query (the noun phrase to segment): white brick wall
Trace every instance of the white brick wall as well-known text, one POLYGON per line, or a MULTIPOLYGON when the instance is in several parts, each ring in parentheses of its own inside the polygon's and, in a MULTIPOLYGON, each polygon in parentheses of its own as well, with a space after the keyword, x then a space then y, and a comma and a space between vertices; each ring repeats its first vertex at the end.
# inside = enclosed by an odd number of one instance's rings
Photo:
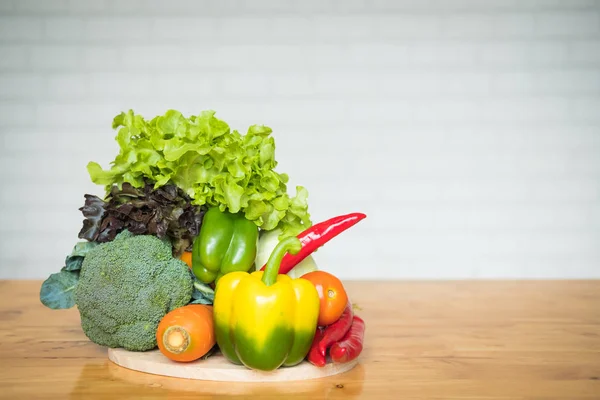
POLYGON ((113 116, 129 107, 150 117, 171 107, 188 114, 210 109, 242 132, 249 124, 264 123, 274 128, 280 169, 309 189, 311 213, 315 222, 347 211, 364 211, 370 217, 323 248, 315 256, 320 265, 344 278, 549 278, 600 277, 600 3, 596 0, 546 0, 256 1, 200 2, 193 0, 150 1, 0 0, 0 278, 42 278, 59 269, 77 238, 84 192, 101 193, 90 181, 84 166, 92 159, 106 165, 116 154, 111 123, 113 116))

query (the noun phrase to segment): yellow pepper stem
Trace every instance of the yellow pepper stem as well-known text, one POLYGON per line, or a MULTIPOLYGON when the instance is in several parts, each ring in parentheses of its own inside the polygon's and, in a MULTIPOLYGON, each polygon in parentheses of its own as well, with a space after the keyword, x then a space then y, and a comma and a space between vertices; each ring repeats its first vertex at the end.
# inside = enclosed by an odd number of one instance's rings
POLYGON ((262 281, 266 286, 270 286, 276 282, 277 276, 279 273, 280 264, 286 252, 288 252, 293 255, 297 254, 301 250, 302 246, 300 241, 297 237, 293 236, 284 239, 279 242, 272 252, 268 260, 263 274, 262 281))

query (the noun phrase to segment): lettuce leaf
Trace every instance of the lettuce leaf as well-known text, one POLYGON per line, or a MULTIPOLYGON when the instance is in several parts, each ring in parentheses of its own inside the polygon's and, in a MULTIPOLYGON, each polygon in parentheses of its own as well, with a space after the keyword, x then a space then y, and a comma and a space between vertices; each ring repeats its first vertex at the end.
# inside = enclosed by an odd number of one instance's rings
POLYGON ((99 197, 87 194, 85 196, 85 204, 79 209, 83 214, 85 218, 81 229, 79 233, 79 238, 86 239, 89 241, 95 240, 98 236, 100 232, 100 228, 105 212, 105 203, 99 197))
MULTIPOLYGON (((91 243, 102 243, 112 241, 121 232, 125 230, 135 234, 151 234, 163 239, 168 238, 172 244, 174 256, 179 256, 183 251, 191 249, 193 238, 198 235, 202 220, 206 207, 191 204, 191 198, 175 185, 170 184, 164 185, 156 189, 154 184, 146 182, 143 187, 137 188, 126 182, 120 187, 113 185, 111 191, 104 201, 96 196, 85 194, 85 205, 80 208, 85 218, 79 237, 87 240, 91 243), (93 213, 89 210, 100 210, 93 213)), ((82 251, 83 245, 77 245, 76 250, 82 251)))
MULTIPOLYGON (((198 206, 215 207, 235 213, 241 212, 263 230, 281 229, 282 236, 295 235, 312 225, 308 209, 308 192, 303 186, 297 186, 295 196, 291 197, 287 191, 288 175, 276 171, 275 144, 271 128, 261 125, 251 125, 245 135, 231 129, 227 123, 215 117, 215 112, 211 110, 203 111, 199 114, 186 117, 176 110, 172 110, 148 120, 130 110, 114 117, 112 126, 117 132, 115 139, 119 146, 119 152, 108 168, 104 170, 97 162, 90 162, 87 167, 91 179, 94 183, 105 186, 108 194, 115 185, 120 188, 126 183, 135 188, 143 187, 147 182, 152 182, 155 189, 167 185, 175 185, 191 198, 191 203, 198 206)), ((94 220, 86 228, 90 231, 88 237, 96 234, 94 220)))

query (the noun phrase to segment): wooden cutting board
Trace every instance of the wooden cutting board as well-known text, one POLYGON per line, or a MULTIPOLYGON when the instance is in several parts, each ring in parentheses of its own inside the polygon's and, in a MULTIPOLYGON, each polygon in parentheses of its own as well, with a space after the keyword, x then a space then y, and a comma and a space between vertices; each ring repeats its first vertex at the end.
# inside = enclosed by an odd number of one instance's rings
POLYGON ((219 353, 213 355, 204 360, 200 360, 190 363, 181 363, 172 361, 167 358, 158 350, 143 352, 132 352, 122 349, 108 349, 108 358, 116 364, 126 368, 152 374, 181 378, 201 380, 218 381, 253 382, 278 382, 316 379, 343 373, 350 370, 357 365, 358 360, 343 364, 328 363, 325 367, 317 367, 306 361, 294 367, 280 368, 271 372, 256 371, 232 363, 219 353))

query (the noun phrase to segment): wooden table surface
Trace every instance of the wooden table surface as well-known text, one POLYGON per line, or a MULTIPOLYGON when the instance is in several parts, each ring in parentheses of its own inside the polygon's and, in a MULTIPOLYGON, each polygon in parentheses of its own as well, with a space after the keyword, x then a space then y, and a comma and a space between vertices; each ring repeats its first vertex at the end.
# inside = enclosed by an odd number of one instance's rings
POLYGON ((0 281, 0 397, 9 399, 78 398, 95 399, 142 398, 224 398, 233 396, 271 398, 457 399, 600 399, 600 281, 494 282, 344 282, 349 294, 361 309, 356 312, 367 321, 365 347, 358 366, 346 374, 317 380, 274 384, 259 384, 195 381, 151 375, 125 369, 108 361, 107 350, 90 342, 81 331, 77 309, 51 311, 40 304, 38 295, 41 281, 0 281))

